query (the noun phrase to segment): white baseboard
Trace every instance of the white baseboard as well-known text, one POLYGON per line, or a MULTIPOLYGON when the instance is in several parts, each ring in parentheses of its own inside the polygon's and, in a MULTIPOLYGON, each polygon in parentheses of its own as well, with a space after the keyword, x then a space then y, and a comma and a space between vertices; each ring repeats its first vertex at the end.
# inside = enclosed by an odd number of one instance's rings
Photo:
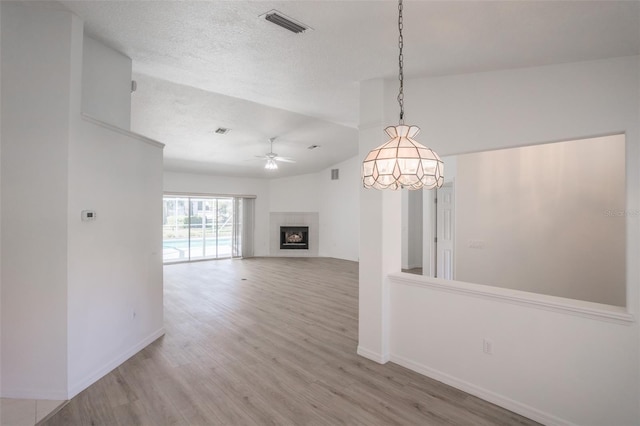
POLYGON ((47 400, 62 401, 67 400, 67 392, 63 391, 55 390, 31 389, 9 389, 3 388, 0 397, 4 398, 13 399, 47 400))
POLYGON ((431 368, 398 355, 391 355, 390 361, 446 384, 521 415, 548 426, 576 426, 575 424, 548 413, 542 411, 475 385, 447 374, 431 368))
POLYGON ((79 393, 112 371, 133 356, 150 344, 165 334, 164 328, 161 328, 154 332, 106 365, 100 368, 79 381, 69 386, 69 394, 67 399, 71 399, 79 393))
POLYGON ((387 363, 390 359, 389 354, 381 354, 377 352, 364 348, 361 346, 357 346, 357 354, 368 359, 378 363, 383 364, 387 363))

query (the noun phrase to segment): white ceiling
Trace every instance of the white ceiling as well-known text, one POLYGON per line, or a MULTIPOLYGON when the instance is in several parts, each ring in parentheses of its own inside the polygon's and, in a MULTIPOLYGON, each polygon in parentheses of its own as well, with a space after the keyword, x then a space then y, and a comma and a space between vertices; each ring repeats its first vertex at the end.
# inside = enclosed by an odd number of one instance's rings
MULTIPOLYGON (((132 1, 97 1, 61 2, 85 20, 86 32, 132 58, 138 87, 132 102, 132 130, 164 142, 166 169, 241 176, 284 176, 320 170, 357 153, 358 81, 393 76, 397 73, 397 3, 393 1, 132 1), (273 8, 312 27, 313 31, 295 35, 258 17, 273 8), (278 136, 273 150, 281 155, 296 158, 297 164, 282 164, 278 172, 267 174, 260 161, 247 161, 268 151, 268 137, 278 136), (223 137, 211 133, 219 126, 233 129, 223 137), (313 143, 322 147, 312 151, 305 149, 313 143)), ((488 71, 640 54, 640 2, 630 1, 406 1, 405 6, 405 62, 407 78, 488 71)))
POLYGON ((323 169, 351 157, 357 153, 357 133, 355 129, 315 118, 237 98, 222 95, 144 75, 136 74, 138 89, 132 96, 132 121, 138 132, 157 140, 166 142, 164 163, 167 170, 207 173, 229 176, 260 177, 278 177, 303 174, 323 169), (273 151, 280 156, 294 158, 296 163, 280 163, 277 171, 264 170, 265 161, 255 157, 269 152, 270 146, 268 139, 275 136, 273 151), (225 136, 214 133, 218 127, 231 128, 225 136), (321 146, 312 150, 308 149, 312 144, 321 146))

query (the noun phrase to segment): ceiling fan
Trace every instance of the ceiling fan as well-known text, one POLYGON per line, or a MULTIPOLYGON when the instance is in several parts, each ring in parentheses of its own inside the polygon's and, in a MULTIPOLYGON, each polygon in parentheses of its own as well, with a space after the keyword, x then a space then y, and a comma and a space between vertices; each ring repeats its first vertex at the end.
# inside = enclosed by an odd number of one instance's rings
POLYGON ((269 139, 270 145, 270 151, 263 156, 255 156, 258 158, 266 160, 265 169, 269 170, 273 170, 278 169, 277 161, 278 162, 296 163, 293 159, 286 157, 280 157, 275 153, 273 151, 273 142, 277 138, 273 137, 269 139))

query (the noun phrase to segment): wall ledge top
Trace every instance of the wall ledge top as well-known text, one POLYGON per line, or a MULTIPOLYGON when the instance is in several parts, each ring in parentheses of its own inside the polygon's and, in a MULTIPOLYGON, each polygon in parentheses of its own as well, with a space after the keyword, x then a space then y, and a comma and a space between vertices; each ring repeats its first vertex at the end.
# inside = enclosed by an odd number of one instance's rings
POLYGON ((499 302, 504 302, 514 304, 566 314, 584 317, 596 320, 628 325, 635 323, 635 316, 622 307, 564 298, 484 285, 448 280, 413 274, 398 272, 389 274, 390 283, 396 284, 409 285, 438 291, 442 291, 483 298, 499 302))
POLYGON ((165 144, 146 137, 130 131, 125 129, 120 128, 111 124, 104 122, 89 115, 82 113, 81 116, 83 120, 107 129, 124 135, 138 140, 142 142, 159 148, 164 149, 165 144))

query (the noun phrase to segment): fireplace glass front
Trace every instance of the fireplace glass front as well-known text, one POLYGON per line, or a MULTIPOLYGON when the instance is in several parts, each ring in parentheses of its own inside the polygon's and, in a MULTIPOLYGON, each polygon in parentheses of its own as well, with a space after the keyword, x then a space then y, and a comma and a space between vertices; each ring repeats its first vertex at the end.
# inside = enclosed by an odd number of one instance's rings
POLYGON ((280 226, 280 249, 302 249, 309 250, 309 226, 280 226))

